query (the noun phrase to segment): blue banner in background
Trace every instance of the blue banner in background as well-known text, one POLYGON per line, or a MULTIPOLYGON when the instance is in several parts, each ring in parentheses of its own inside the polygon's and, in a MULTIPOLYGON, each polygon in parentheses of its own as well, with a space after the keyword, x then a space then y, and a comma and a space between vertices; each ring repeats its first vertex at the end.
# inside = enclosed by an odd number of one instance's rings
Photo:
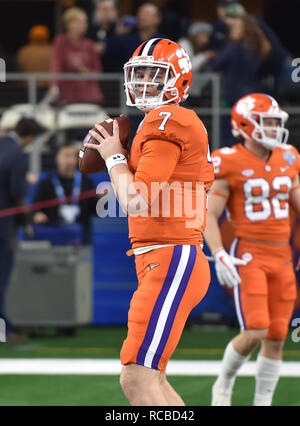
POLYGON ((137 286, 137 280, 135 270, 134 256, 128 257, 125 252, 130 248, 130 244, 128 236, 127 218, 105 218, 101 219, 95 219, 93 228, 94 230, 93 240, 94 272, 94 324, 126 324, 130 301, 137 286))
MULTIPOLYGON (((93 309, 93 324, 99 324, 126 325, 130 301, 137 286, 137 281, 135 270, 134 256, 128 257, 125 252, 131 248, 128 233, 128 222, 127 217, 105 218, 94 217, 93 222, 93 309)), ((99 183, 111 181, 107 172, 101 172, 87 175, 95 184, 95 188, 99 183)), ((119 212, 119 205, 116 201, 116 211, 119 212)))
MULTIPOLYGON (((130 242, 128 236, 127 218, 95 218, 94 223, 94 239, 93 243, 94 263, 94 324, 126 324, 131 297, 137 286, 137 280, 135 270, 134 256, 128 257, 125 252, 130 248, 130 242)), ((206 295, 199 305, 194 308, 189 317, 189 323, 205 323, 205 321, 222 324, 237 324, 233 293, 230 289, 222 286, 218 283, 213 262, 209 262, 211 273, 211 283, 206 295)), ((232 227, 224 215, 220 223, 224 246, 228 250, 233 239, 232 227)), ((295 259, 299 259, 300 251, 296 245, 298 240, 297 235, 300 231, 300 221, 296 221, 293 227, 293 236, 292 243, 295 255, 295 259)), ((300 317, 300 298, 298 297, 293 318, 300 317)), ((207 246, 204 246, 204 253, 210 257, 210 252, 207 246)))

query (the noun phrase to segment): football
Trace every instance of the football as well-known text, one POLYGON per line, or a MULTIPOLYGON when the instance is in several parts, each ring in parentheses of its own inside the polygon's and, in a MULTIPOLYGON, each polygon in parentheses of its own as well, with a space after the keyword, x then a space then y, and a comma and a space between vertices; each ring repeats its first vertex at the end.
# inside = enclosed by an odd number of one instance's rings
MULTIPOLYGON (((79 169, 81 173, 86 174, 99 172, 105 170, 106 166, 105 162, 100 155, 98 151, 84 146, 85 143, 100 144, 89 132, 84 139, 81 147, 79 153, 79 169)), ((125 116, 121 116, 113 119, 110 118, 105 120, 99 124, 106 129, 111 136, 113 132, 113 120, 117 120, 119 126, 119 130, 120 140, 122 145, 126 150, 129 142, 130 134, 130 120, 125 116)), ((92 129, 101 135, 101 133, 95 128, 92 129)))

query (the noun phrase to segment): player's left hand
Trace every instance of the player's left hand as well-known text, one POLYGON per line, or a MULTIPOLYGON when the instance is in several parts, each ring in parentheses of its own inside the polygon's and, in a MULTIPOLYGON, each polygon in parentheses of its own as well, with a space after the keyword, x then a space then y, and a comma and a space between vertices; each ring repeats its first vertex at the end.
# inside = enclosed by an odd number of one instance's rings
POLYGON ((215 266, 217 277, 221 285, 226 285, 230 288, 237 286, 241 282, 240 277, 236 268, 235 265, 240 265, 245 266, 247 263, 247 261, 231 256, 223 249, 220 249, 214 254, 215 266))
POLYGON ((99 142, 99 145, 91 144, 88 143, 84 145, 89 148, 96 149, 102 157, 104 161, 113 155, 118 154, 122 154, 126 156, 126 152, 122 145, 120 141, 119 132, 119 128, 118 123, 115 119, 113 122, 113 134, 110 136, 106 129, 102 126, 98 124, 95 124, 96 129, 102 134, 100 136, 96 131, 90 130, 90 134, 99 142))

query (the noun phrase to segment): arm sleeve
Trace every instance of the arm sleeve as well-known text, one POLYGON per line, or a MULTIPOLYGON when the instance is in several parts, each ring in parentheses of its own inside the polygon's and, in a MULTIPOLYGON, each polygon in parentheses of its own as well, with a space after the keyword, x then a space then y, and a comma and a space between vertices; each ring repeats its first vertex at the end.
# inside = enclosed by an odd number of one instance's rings
POLYGON ((179 146, 173 142, 158 140, 149 140, 143 144, 142 155, 136 171, 134 181, 142 181, 148 185, 152 182, 167 182, 170 178, 180 157, 181 150, 179 146))
POLYGON ((157 140, 153 139, 143 143, 142 154, 134 178, 135 185, 139 190, 144 199, 147 199, 149 205, 151 201, 151 182, 156 182, 160 183, 164 182, 168 182, 173 173, 177 163, 178 163, 181 153, 181 148, 175 143, 163 140, 157 140), (142 188, 138 185, 141 183, 147 187, 148 192, 144 193, 142 188))

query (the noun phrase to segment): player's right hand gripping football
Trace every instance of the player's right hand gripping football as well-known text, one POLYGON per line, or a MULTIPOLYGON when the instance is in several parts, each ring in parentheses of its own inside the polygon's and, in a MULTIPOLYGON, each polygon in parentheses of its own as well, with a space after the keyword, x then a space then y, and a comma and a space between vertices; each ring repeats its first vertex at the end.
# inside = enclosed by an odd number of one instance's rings
POLYGON ((219 249, 214 255, 215 264, 215 268, 218 280, 221 285, 226 285, 231 288, 237 286, 241 281, 240 277, 235 266, 236 265, 240 265, 245 266, 247 263, 247 261, 231 256, 223 249, 219 249))

